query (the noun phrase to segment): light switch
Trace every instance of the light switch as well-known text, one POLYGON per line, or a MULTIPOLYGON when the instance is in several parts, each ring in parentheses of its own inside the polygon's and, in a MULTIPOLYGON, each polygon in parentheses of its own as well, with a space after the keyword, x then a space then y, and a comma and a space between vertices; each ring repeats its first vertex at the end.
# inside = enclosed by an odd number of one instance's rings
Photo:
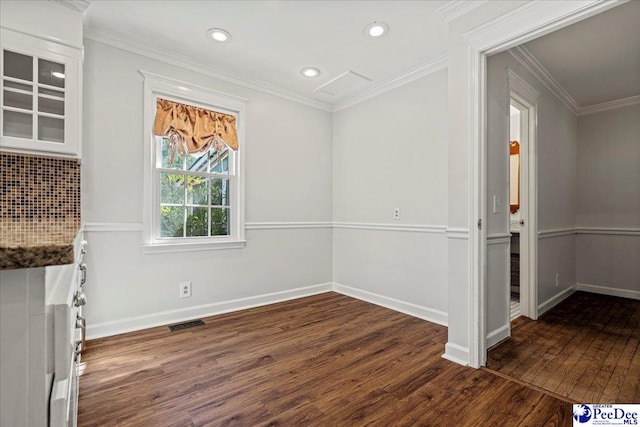
POLYGON ((493 198, 493 213, 496 214, 500 212, 500 202, 499 197, 498 195, 494 195, 493 198))

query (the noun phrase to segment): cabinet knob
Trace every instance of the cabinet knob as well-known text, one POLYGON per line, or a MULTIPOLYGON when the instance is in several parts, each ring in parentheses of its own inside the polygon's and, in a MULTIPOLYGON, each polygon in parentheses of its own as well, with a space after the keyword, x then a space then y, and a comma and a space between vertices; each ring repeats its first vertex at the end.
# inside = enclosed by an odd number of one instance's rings
POLYGON ((87 299, 85 293, 80 291, 77 291, 74 297, 74 303, 75 307, 79 307, 84 305, 87 303, 87 299))

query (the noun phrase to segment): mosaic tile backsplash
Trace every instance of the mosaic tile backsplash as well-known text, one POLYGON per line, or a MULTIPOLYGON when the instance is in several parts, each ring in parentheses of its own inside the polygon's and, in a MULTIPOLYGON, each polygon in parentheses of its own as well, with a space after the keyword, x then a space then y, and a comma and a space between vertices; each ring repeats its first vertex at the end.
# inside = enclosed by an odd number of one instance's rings
POLYGON ((0 221, 41 221, 66 222, 79 226, 81 216, 80 193, 80 166, 77 159, 44 157, 2 152, 0 156, 0 221))

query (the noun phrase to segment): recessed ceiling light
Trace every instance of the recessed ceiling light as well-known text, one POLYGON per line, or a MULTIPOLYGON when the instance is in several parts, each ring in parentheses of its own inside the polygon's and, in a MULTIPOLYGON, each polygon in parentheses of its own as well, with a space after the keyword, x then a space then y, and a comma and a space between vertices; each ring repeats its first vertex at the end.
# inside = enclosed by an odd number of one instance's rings
POLYGON ((226 42, 230 41, 231 37, 230 33, 225 30, 218 28, 212 28, 207 31, 207 35, 214 40, 220 42, 226 42))
POLYGON ((373 22, 365 27, 364 31, 367 36, 372 38, 376 38, 384 35, 389 32, 389 27, 386 23, 382 22, 373 22))
POLYGON ((301 70, 301 74, 306 77, 312 78, 320 75, 320 71, 316 68, 312 67, 306 67, 301 70))
POLYGON ((54 77, 61 79, 64 79, 66 77, 64 73, 62 72, 56 71, 52 71, 51 75, 54 77))

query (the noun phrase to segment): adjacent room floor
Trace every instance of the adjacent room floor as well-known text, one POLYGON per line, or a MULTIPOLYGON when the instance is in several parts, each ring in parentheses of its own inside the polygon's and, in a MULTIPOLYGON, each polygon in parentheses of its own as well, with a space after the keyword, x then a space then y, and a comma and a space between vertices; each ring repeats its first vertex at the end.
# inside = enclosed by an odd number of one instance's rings
POLYGON ((486 371, 463 367, 442 358, 448 328, 335 293, 325 294, 203 319, 206 325, 172 332, 163 327, 90 341, 83 357, 86 367, 82 377, 79 407, 79 427, 116 425, 139 426, 160 426, 280 425, 287 426, 378 425, 487 426, 491 425, 570 426, 572 407, 566 401, 486 371))
POLYGON ((640 301, 582 292, 577 292, 535 321, 521 317, 512 323, 512 338, 489 351, 487 367, 515 379, 551 392, 575 402, 586 403, 640 403, 640 301))

